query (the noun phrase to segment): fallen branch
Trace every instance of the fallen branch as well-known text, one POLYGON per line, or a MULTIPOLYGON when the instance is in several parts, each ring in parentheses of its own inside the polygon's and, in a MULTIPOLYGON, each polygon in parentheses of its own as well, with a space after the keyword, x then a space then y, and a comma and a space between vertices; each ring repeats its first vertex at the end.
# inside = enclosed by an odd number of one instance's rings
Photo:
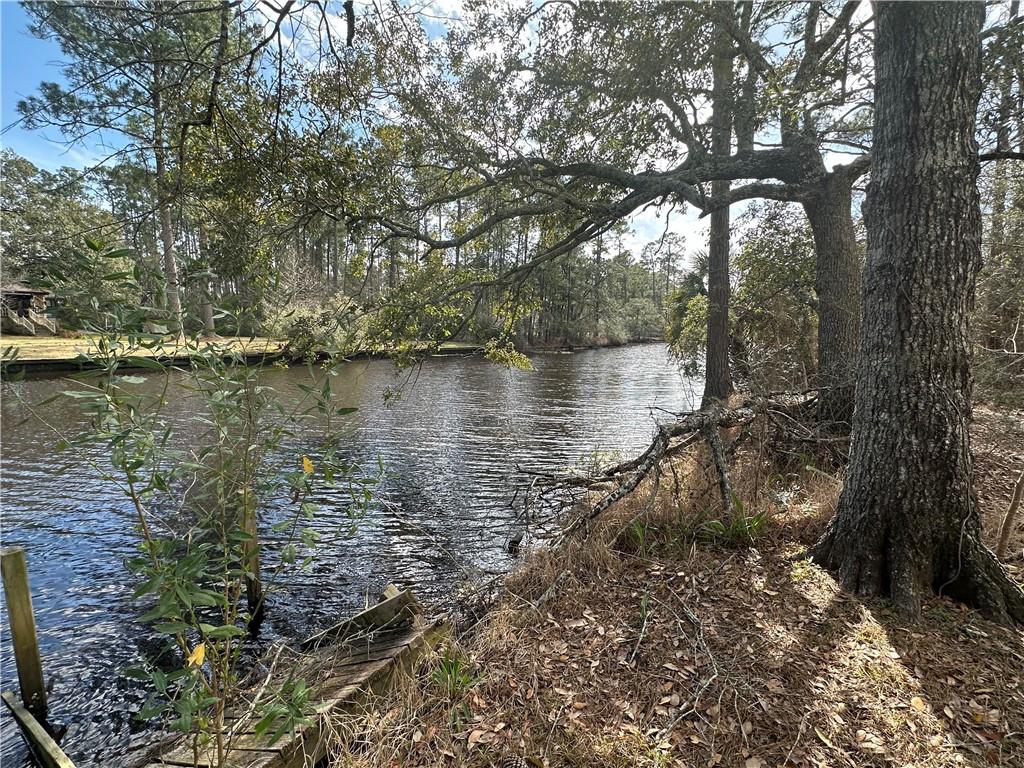
POLYGON ((710 411, 698 411, 685 414, 675 423, 659 426, 656 436, 649 447, 636 459, 618 465, 601 473, 593 482, 607 481, 609 475, 624 474, 628 468, 633 468, 632 473, 612 491, 604 496, 587 514, 579 517, 562 530, 560 540, 566 539, 598 517, 618 501, 633 491, 650 473, 668 453, 675 453, 695 444, 703 438, 717 443, 717 451, 712 444, 712 452, 717 454, 716 461, 719 467, 720 477, 725 477, 723 494, 728 508, 731 508, 731 487, 728 479, 724 449, 718 436, 717 429, 739 426, 751 422, 758 412, 750 406, 731 409, 714 409, 710 411), (679 443, 672 444, 673 439, 683 437, 679 443), (709 430, 715 434, 712 439, 709 430))
POLYGON ((701 430, 707 440, 718 473, 719 487, 725 510, 730 513, 734 512, 735 496, 729 477, 725 452, 718 429, 720 420, 717 416, 717 409, 713 408, 709 413, 709 417, 703 425, 701 430))

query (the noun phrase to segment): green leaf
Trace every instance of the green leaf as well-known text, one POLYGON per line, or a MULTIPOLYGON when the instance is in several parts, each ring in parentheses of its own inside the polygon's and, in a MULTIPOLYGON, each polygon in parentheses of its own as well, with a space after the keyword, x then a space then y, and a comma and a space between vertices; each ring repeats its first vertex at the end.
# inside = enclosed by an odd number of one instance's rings
POLYGON ((226 639, 232 637, 242 636, 247 634, 246 630, 234 625, 226 625, 214 628, 206 632, 206 635, 214 639, 226 639))
POLYGON ((154 625, 153 629, 162 634, 175 635, 189 629, 189 625, 182 622, 168 622, 154 625))

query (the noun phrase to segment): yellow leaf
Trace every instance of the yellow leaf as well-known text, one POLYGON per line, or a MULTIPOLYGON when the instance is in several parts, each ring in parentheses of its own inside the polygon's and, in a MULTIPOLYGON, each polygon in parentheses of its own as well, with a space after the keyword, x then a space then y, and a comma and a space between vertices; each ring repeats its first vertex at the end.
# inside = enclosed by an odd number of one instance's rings
POLYGON ((204 663, 205 657, 205 643, 199 643, 193 650, 188 657, 187 661, 190 666, 200 667, 204 663))
POLYGON ((314 465, 312 461, 309 457, 304 455, 302 458, 302 464, 303 472, 308 475, 312 474, 314 471, 314 465))
POLYGON ((920 712, 924 712, 926 710, 927 706, 921 697, 915 696, 910 701, 911 706, 916 710, 920 712))

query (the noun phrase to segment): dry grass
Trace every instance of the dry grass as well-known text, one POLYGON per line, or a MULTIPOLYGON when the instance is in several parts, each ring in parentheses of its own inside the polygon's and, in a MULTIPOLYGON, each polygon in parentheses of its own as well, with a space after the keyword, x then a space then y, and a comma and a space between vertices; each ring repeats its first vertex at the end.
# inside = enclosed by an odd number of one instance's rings
MULTIPOLYGON (((979 505, 983 520, 986 543, 994 547, 1002 519, 1009 504, 1014 482, 1024 468, 1024 411, 975 407, 972 434, 974 441, 974 465, 979 505)), ((1012 563, 1024 567, 1024 520, 1018 513, 1018 521, 1010 537, 1008 551, 1012 563)))
MULTIPOLYGON (((766 458, 755 435, 737 458, 736 485, 748 513, 766 516, 753 547, 734 546, 704 524, 719 517, 714 482, 701 455, 682 456, 612 511, 584 543, 573 543, 560 552, 537 551, 507 580, 508 592, 472 631, 451 642, 388 695, 370 702, 363 718, 342 724, 343 742, 333 766, 493 766, 512 755, 527 756, 536 765, 596 768, 635 766, 1024 766, 1024 634, 990 624, 968 609, 943 599, 928 601, 920 623, 903 622, 882 602, 863 602, 839 591, 831 576, 800 556, 834 509, 841 482, 826 469, 808 469, 813 460, 799 455, 766 458)), ((998 514, 1001 477, 988 462, 1019 463, 1024 441, 999 443, 1008 432, 982 415, 979 432, 979 491, 988 529, 998 514)))

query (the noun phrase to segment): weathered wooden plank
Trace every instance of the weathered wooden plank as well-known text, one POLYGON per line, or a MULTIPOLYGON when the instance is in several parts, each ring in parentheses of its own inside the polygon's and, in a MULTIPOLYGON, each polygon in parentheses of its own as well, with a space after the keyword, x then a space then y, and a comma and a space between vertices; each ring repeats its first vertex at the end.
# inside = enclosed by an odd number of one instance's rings
MULTIPOLYGON (((265 738, 245 733, 238 733, 233 735, 229 743, 225 745, 229 764, 233 766, 245 766, 268 765, 279 755, 280 747, 268 744, 265 738)), ((188 766, 198 766, 198 768, 211 768, 218 765, 216 746, 212 741, 196 753, 191 744, 183 742, 171 751, 160 756, 159 760, 165 765, 188 766)), ((281 742, 288 741, 286 737, 281 742)))
MULTIPOLYGON (((384 690, 398 669, 408 669, 423 651, 436 643, 444 631, 440 622, 425 626, 418 618, 418 605, 410 593, 390 587, 381 603, 309 639, 303 645, 307 653, 284 663, 289 675, 310 679, 311 697, 316 703, 311 707, 309 724, 300 726, 273 745, 269 745, 267 735, 255 735, 256 714, 240 711, 225 717, 226 730, 230 732, 230 751, 226 768, 307 768, 325 757, 330 747, 333 718, 353 710, 370 695, 384 690), (357 632, 366 636, 352 637, 357 632)), ((144 768, 175 766, 181 767, 197 765, 191 744, 182 741, 144 768)), ((209 768, 216 764, 212 744, 199 756, 198 767, 209 768)))
POLYGON ((352 617, 320 632, 305 640, 300 646, 304 649, 316 648, 327 641, 340 641, 354 633, 365 632, 397 625, 406 620, 411 620, 418 611, 418 605, 410 590, 405 590, 368 608, 352 617))
POLYGON ((21 729, 32 752, 45 768, 75 768, 74 764, 36 718, 17 699, 12 692, 5 691, 0 695, 21 729))
POLYGON ((360 684, 355 694, 346 698, 330 711, 320 717, 291 745, 291 749, 282 750, 282 761, 267 768, 303 768, 315 764, 327 756, 331 743, 331 729, 326 727, 330 718, 354 709, 370 696, 380 693, 387 688, 396 672, 410 669, 422 652, 432 647, 444 634, 443 624, 436 623, 418 631, 416 638, 377 673, 360 684))
MULTIPOLYGON (((313 724, 297 727, 294 733, 281 738, 278 743, 271 745, 266 736, 255 736, 253 722, 240 726, 233 723, 234 731, 229 741, 229 765, 233 768, 253 768, 257 765, 278 765, 277 758, 284 759, 284 753, 301 749, 300 743, 307 741, 306 734, 311 730, 319 732, 322 718, 350 699, 362 689, 388 673, 393 661, 394 655, 379 660, 366 662, 350 669, 350 673, 327 681, 325 688, 335 690, 335 695, 323 694, 330 697, 312 714, 313 724), (262 760, 266 754, 276 759, 262 760)), ((209 768, 217 765, 215 746, 211 744, 201 751, 196 762, 194 751, 190 744, 180 744, 177 748, 159 758, 164 764, 180 766, 196 765, 200 768, 209 768)))
MULTIPOLYGON (((325 699, 313 706, 310 713, 310 717, 317 717, 328 713, 335 708, 358 693, 360 689, 360 685, 347 685, 326 695, 325 699)), ((258 721, 250 712, 240 717, 225 718, 226 724, 239 733, 255 733, 255 726, 258 721)), ((305 726, 299 728, 304 731, 305 726)))

